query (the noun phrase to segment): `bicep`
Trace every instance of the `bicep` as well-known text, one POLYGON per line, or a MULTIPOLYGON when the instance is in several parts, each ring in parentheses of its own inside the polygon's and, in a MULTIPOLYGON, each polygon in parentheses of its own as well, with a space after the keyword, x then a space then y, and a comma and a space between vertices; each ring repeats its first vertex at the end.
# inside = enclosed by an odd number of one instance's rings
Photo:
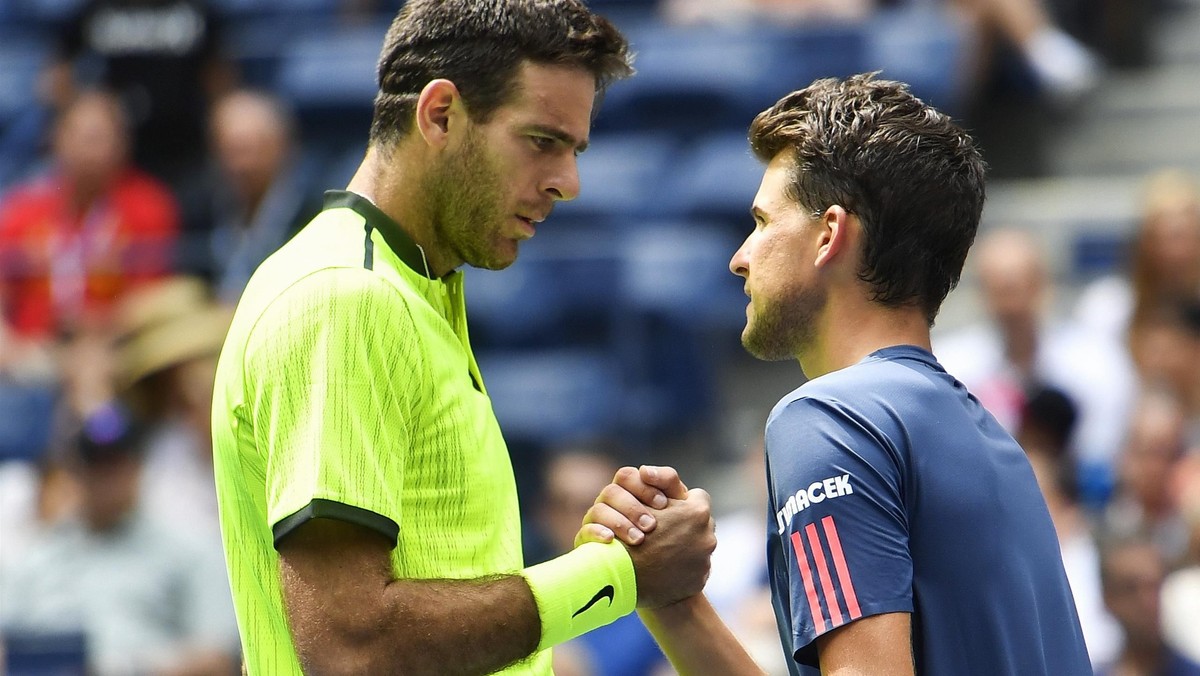
POLYGON ((866 617, 838 628, 818 637, 817 646, 822 676, 911 676, 915 673, 911 641, 911 614, 898 612, 866 617))
POLYGON ((355 636, 384 624, 387 614, 381 603, 386 587, 392 581, 391 543, 377 532, 345 521, 317 518, 305 522, 278 542, 279 571, 287 615, 298 654, 306 664, 321 654, 329 652, 344 641, 353 644, 355 636))

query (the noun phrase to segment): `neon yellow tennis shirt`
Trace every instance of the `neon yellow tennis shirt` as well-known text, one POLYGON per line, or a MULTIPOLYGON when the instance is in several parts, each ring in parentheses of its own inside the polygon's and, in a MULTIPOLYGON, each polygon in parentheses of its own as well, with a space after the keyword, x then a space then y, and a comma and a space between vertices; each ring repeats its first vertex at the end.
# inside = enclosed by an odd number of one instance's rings
MULTIPOLYGON (((510 458, 468 342, 461 271, 436 280, 428 275, 422 252, 389 217, 363 198, 348 192, 327 192, 324 211, 257 269, 243 294, 218 363, 213 409, 214 460, 223 538, 246 665, 251 675, 301 674, 284 611, 275 543, 305 521, 317 517, 341 519, 371 528, 397 544, 392 554, 393 573, 399 579, 465 579, 520 571, 523 565, 517 496, 510 458)), ((549 650, 504 671, 508 674, 551 674, 549 650)))

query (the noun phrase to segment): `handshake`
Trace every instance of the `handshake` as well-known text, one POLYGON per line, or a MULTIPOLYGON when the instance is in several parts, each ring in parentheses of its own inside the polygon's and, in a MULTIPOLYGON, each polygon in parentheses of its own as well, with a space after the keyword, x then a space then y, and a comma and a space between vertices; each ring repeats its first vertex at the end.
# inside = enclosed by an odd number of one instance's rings
POLYGON ((710 495, 702 489, 687 489, 673 468, 645 466, 639 468, 625 467, 617 471, 612 483, 605 487, 587 513, 575 540, 575 546, 588 542, 611 542, 615 537, 627 546, 635 571, 639 609, 654 610, 700 594, 709 576, 711 555, 716 546, 715 527, 711 512, 710 495))

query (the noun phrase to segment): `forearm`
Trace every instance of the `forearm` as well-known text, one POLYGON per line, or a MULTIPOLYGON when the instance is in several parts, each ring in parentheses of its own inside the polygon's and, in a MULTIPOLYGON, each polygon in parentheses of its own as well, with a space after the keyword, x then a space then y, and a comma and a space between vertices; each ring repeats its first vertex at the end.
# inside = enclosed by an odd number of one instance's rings
POLYGON ((706 598, 701 594, 659 609, 638 611, 642 620, 680 675, 727 676, 759 675, 765 673, 753 660, 717 614, 706 598))
POLYGON ((488 674, 531 654, 539 642, 540 626, 535 601, 523 577, 511 576, 476 580, 396 580, 386 585, 373 603, 363 604, 364 597, 349 599, 336 618, 330 616, 331 609, 309 622, 293 616, 293 630, 297 651, 307 674, 488 674), (297 619, 308 630, 296 631, 297 619))
POLYGON ((306 575, 290 564, 296 556, 281 557, 281 570, 295 644, 306 670, 313 673, 487 674, 549 646, 563 642, 634 610, 637 594, 632 563, 623 545, 588 543, 551 561, 523 570, 519 576, 501 576, 472 580, 393 580, 386 556, 376 556, 365 566, 353 566, 354 556, 341 552, 349 568, 331 571, 335 559, 320 557, 306 575))

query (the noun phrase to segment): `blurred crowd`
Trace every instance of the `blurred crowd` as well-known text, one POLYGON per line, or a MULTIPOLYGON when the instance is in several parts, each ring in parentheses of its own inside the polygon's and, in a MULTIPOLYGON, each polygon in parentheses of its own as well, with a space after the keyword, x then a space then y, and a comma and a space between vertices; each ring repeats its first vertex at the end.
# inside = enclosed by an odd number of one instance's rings
MULTIPOLYGON (((300 115, 293 102, 252 73, 253 61, 228 53, 222 33, 236 11, 287 14, 265 0, 93 0, 86 2, 15 0, 0 9, 0 36, 18 32, 31 15, 55 42, 29 93, 31 115, 0 122, 0 634, 11 674, 86 663, 93 674, 230 674, 238 672, 238 642, 221 552, 212 479, 209 415, 215 360, 241 289, 257 265, 315 214, 334 174, 320 164, 359 148, 313 153, 347 134, 324 117, 300 115)), ((978 325, 935 333, 935 354, 1025 446, 1051 509, 1094 662, 1104 674, 1200 674, 1200 620, 1200 187, 1195 176, 1171 170, 1147 179, 1142 212, 1132 231, 1123 265, 1086 286, 1069 312, 1053 312, 1054 280, 1037 240, 1025 231, 990 227, 967 261, 982 300, 978 325)), ((1116 0, 1100 3, 1030 0, 720 0, 611 0, 591 3, 634 25, 840 25, 904 6, 930 6, 962 26, 972 48, 958 68, 967 74, 964 114, 988 105, 998 82, 1024 82, 1024 94, 1068 113, 1101 82, 1106 69, 1144 63, 1152 3, 1116 0)), ((766 667, 785 674, 766 585, 761 440, 740 443, 738 471, 724 473, 725 494, 716 491, 720 542, 708 590, 715 604, 766 667)), ((602 442, 548 443, 516 468, 538 486, 524 493, 529 564, 569 549, 583 513, 619 464, 641 460, 618 435, 602 442)), ((669 667, 636 617, 630 617, 557 650, 557 674, 668 674, 669 667)), ((331 0, 321 8, 331 26, 384 25, 399 2, 331 0)), ((659 324, 645 324, 637 339, 679 345, 659 324)))

